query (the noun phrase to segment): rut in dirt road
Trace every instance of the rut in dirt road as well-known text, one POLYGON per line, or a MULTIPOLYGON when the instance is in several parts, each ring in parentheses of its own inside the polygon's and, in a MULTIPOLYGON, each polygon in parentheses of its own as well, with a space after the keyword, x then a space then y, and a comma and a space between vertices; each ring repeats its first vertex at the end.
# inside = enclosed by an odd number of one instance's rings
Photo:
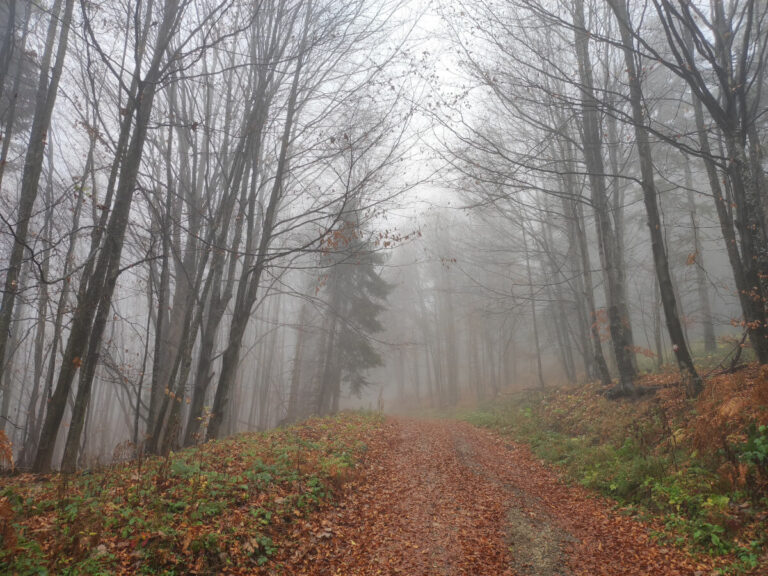
POLYGON ((695 562, 679 551, 662 548, 651 541, 644 525, 614 513, 606 502, 591 496, 585 490, 562 484, 524 449, 513 446, 493 434, 462 423, 443 421, 390 421, 370 447, 365 473, 349 485, 335 512, 315 521, 314 538, 283 561, 292 574, 375 575, 516 575, 520 576, 593 575, 694 575, 701 571, 707 575, 712 568, 695 562))

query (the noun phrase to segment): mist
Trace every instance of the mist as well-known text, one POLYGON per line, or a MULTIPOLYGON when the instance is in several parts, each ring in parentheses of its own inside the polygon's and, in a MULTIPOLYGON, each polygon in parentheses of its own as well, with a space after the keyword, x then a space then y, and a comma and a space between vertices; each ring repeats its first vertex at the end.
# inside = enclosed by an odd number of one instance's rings
POLYGON ((0 423, 19 469, 75 471, 147 453, 160 454, 246 431, 265 430, 352 408, 417 416, 493 401, 513 391, 549 389, 599 380, 610 397, 632 396, 641 375, 661 369, 674 371, 690 399, 698 396, 707 370, 745 360, 768 363, 768 220, 766 216, 766 5, 748 1, 730 2, 727 14, 696 2, 677 12, 666 2, 509 0, 484 2, 179 0, 95 2, 11 0, 0 5, 0 263, 3 298, 0 313, 0 423))

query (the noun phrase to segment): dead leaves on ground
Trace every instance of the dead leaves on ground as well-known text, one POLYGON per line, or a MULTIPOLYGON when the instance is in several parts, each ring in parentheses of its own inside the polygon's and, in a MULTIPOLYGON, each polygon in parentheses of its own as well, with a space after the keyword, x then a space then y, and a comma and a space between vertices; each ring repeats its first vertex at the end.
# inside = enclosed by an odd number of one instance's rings
POLYGON ((696 562, 679 550, 660 547, 650 539, 647 526, 614 512, 609 504, 583 489, 563 484, 554 474, 539 463, 526 448, 515 447, 491 433, 457 422, 396 421, 389 423, 369 447, 364 475, 348 487, 334 514, 316 520, 307 530, 315 536, 281 558, 290 574, 302 575, 510 575, 540 574, 539 569, 547 563, 575 575, 708 575, 714 567, 707 562, 696 562), (528 547, 542 548, 515 557, 509 520, 512 509, 526 520, 516 526, 516 534, 524 539, 528 547), (545 528, 554 536, 546 543, 536 536, 545 528))
POLYGON ((132 574, 142 569, 170 569, 189 574, 397 575, 490 575, 507 576, 535 574, 544 563, 577 576, 709 575, 714 566, 652 542, 647 526, 617 513, 609 504, 583 489, 564 484, 525 449, 467 424, 447 421, 381 421, 346 415, 337 419, 317 420, 296 428, 209 444, 166 463, 159 461, 145 462, 139 474, 135 463, 70 480, 64 495, 55 478, 42 481, 27 477, 8 480, 0 504, 0 523, 11 514, 14 533, 3 534, 5 547, 19 534, 40 546, 40 556, 54 573, 77 561, 95 562, 107 573, 132 574), (127 503, 143 491, 152 495, 152 507, 126 512, 127 503), (93 493, 68 512, 75 494, 93 493), (62 540, 65 514, 70 514, 69 540, 62 540), (332 503, 320 493, 333 488, 336 492, 332 503), (512 514, 517 519, 514 531, 510 526, 512 514))
POLYGON ((345 414, 337 417, 311 420, 300 425, 259 434, 242 435, 172 454, 167 459, 153 458, 71 476, 35 477, 27 474, 0 480, 0 574, 38 574, 39 568, 51 572, 117 574, 155 573, 244 575, 266 572, 277 550, 294 547, 293 531, 310 513, 327 508, 334 492, 350 479, 370 437, 382 423, 376 415, 345 414))

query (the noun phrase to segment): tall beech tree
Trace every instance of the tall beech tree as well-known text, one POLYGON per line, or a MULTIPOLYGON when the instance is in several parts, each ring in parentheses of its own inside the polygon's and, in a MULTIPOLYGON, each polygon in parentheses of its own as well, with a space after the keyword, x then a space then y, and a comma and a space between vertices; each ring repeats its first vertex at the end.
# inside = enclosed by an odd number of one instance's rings
POLYGON ((632 114, 641 173, 643 196, 651 239, 651 244, 655 269, 659 285, 662 303, 668 330, 678 364, 689 380, 688 391, 690 396, 697 396, 704 387, 695 367, 685 337, 679 315, 676 296, 673 287, 666 247, 663 236, 661 219, 657 199, 653 161, 643 106, 642 86, 635 54, 630 16, 622 0, 611 0, 611 6, 618 21, 621 32, 622 44, 629 86, 629 98, 632 114))

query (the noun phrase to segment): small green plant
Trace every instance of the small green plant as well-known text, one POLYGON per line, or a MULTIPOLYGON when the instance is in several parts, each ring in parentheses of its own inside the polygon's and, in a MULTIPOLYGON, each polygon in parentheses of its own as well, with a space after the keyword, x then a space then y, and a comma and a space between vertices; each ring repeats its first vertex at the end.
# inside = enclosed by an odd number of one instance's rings
POLYGON ((44 554, 38 542, 26 539, 22 534, 17 543, 14 551, 0 548, 0 566, 5 566, 9 574, 24 576, 48 576, 49 572, 45 566, 44 554))
POLYGON ((189 479, 200 474, 201 470, 200 463, 198 462, 188 463, 183 459, 180 458, 175 460, 171 463, 170 470, 172 475, 184 479, 189 479))
POLYGON ((694 542, 712 553, 720 555, 728 553, 732 549, 732 545, 725 539, 725 528, 719 525, 706 522, 700 522, 693 530, 692 534, 694 542))
POLYGON ((269 525, 272 519, 272 512, 262 507, 258 507, 250 510, 251 515, 263 526, 269 525))
POLYGON ((753 570, 759 567, 760 563, 760 550, 762 546, 762 542, 758 540, 750 542, 748 546, 738 546, 735 551, 738 559, 737 570, 753 570))
POLYGON ((746 462, 750 463, 764 470, 768 470, 768 425, 755 426, 753 423, 748 430, 748 441, 742 445, 739 451, 741 459, 746 462))
POLYGON ((260 566, 262 566, 268 562, 270 557, 277 552, 277 547, 269 536, 258 533, 249 541, 249 550, 251 550, 251 555, 256 558, 256 563, 260 566))

